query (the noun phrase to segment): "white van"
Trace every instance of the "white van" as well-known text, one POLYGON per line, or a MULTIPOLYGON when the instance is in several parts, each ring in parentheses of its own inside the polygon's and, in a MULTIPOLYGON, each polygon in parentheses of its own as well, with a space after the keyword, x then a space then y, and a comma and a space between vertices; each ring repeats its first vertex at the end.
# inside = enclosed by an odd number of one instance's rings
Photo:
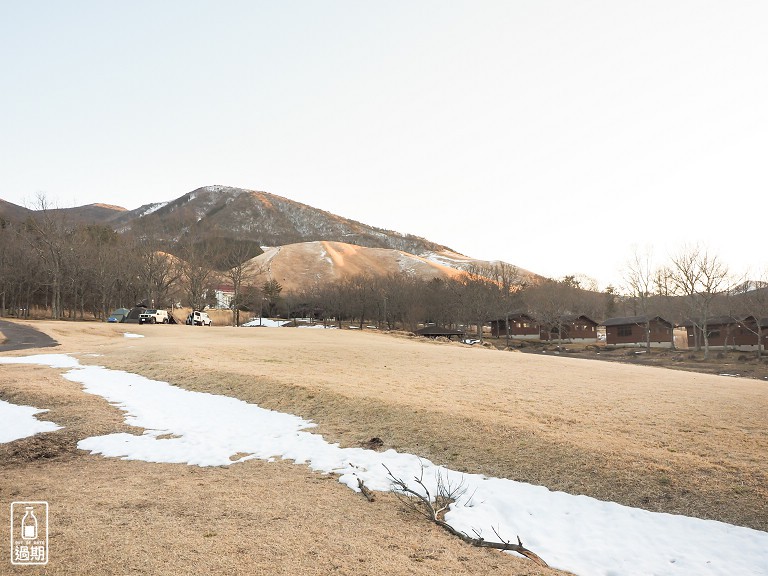
POLYGON ((203 326, 212 326, 212 321, 207 313, 199 311, 193 311, 188 315, 186 320, 186 324, 190 325, 203 326))

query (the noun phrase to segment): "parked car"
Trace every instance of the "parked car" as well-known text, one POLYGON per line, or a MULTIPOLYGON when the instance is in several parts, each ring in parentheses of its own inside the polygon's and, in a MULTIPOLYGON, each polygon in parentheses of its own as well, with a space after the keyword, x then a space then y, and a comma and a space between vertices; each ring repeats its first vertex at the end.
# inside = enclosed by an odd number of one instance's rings
POLYGON ((161 323, 165 324, 169 323, 169 319, 168 314, 166 310, 154 309, 148 309, 139 315, 139 323, 141 324, 148 323, 152 324, 161 323))
POLYGON ((190 325, 203 326, 212 326, 212 321, 206 312, 198 311, 193 311, 188 315, 186 320, 186 324, 190 325))

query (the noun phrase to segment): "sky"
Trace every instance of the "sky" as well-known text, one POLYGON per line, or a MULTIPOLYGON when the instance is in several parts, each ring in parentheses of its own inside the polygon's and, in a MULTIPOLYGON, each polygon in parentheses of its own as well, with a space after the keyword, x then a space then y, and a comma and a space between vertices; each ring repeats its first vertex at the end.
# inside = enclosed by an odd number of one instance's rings
POLYGON ((387 2, 349 0, 102 2, 0 1, 0 198, 32 208, 39 193, 61 208, 99 202, 131 208, 178 197, 201 186, 220 184, 270 192, 367 224, 425 237, 474 258, 505 261, 551 278, 584 273, 602 286, 619 283, 633 253, 650 250, 658 266, 688 246, 701 245, 739 274, 764 270, 762 217, 768 207, 768 66, 767 3, 762 1, 652 0, 645 1, 577 0, 394 0, 387 2))
MULTIPOLYGON (((158 463, 181 463, 200 466, 230 466, 255 458, 271 461, 281 457, 308 466, 317 472, 335 474, 340 482, 357 491, 359 478, 370 490, 389 491, 393 484, 387 469, 411 489, 424 494, 412 479, 420 476, 431 493, 435 495, 438 475, 450 486, 467 488, 457 494, 444 520, 457 530, 498 542, 492 529, 513 542, 515 535, 551 566, 582 576, 689 576, 768 575, 768 533, 715 521, 648 511, 514 481, 454 471, 422 458, 390 449, 382 452, 360 448, 345 448, 326 442, 321 435, 307 431, 317 425, 294 415, 273 411, 230 397, 190 391, 135 374, 82 364, 72 355, 44 354, 22 357, 1 357, 0 364, 34 364, 66 369, 63 378, 81 384, 85 392, 101 396, 124 412, 126 424, 146 429, 142 434, 117 433, 80 439, 77 447, 103 456, 158 463)), ((41 410, 0 402, 0 413, 8 417, 0 422, 0 443, 44 431, 33 415, 41 410)), ((143 336, 125 332, 126 337, 143 336)))

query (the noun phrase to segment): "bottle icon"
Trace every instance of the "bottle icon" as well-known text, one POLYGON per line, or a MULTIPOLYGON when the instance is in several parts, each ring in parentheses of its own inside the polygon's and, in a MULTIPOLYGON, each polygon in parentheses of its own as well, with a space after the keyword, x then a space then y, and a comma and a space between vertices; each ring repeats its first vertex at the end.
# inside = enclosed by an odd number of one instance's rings
POLYGON ((22 539, 27 540, 33 540, 37 538, 38 528, 37 518, 34 516, 33 507, 25 507, 25 513, 21 521, 22 539))

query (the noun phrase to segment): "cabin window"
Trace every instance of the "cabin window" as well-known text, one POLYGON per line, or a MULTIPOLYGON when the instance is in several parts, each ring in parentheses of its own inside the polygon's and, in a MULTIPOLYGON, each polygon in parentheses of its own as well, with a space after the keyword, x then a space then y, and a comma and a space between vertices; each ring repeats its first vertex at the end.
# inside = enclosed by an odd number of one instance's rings
POLYGON ((619 326, 618 329, 618 336, 620 337, 624 337, 631 336, 632 334, 632 327, 630 326, 619 326))

